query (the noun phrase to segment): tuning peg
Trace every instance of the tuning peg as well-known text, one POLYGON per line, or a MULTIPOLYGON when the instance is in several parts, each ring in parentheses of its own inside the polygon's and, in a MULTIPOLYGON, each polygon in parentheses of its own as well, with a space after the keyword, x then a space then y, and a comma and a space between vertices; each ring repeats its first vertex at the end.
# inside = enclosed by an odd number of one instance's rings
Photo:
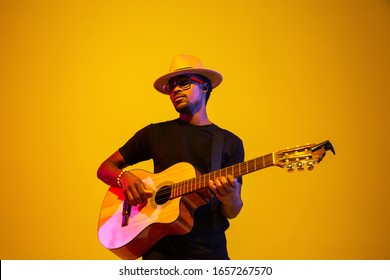
POLYGON ((304 171, 303 165, 300 161, 298 164, 297 162, 298 170, 299 171, 301 172, 304 171))
POLYGON ((313 162, 309 161, 307 164, 309 172, 310 170, 311 172, 314 168, 313 162))
POLYGON ((288 164, 287 166, 288 170, 287 168, 288 173, 292 173, 294 170, 292 166, 292 164, 288 164))

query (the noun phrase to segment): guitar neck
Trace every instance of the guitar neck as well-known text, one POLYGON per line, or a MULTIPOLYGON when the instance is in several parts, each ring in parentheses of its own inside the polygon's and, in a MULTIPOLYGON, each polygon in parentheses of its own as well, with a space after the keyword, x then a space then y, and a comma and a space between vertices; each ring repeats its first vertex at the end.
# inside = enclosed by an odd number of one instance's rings
POLYGON ((210 180, 214 180, 219 177, 231 175, 235 178, 275 165, 274 158, 274 152, 266 155, 250 160, 240 163, 231 166, 196 177, 191 179, 176 183, 171 186, 171 192, 170 199, 171 199, 199 190, 203 188, 208 187, 210 180))

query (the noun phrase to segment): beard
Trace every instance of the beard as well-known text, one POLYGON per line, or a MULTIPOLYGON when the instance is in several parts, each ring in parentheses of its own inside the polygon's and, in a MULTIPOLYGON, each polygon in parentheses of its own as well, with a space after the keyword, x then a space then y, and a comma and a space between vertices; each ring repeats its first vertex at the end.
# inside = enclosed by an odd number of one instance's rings
POLYGON ((174 106, 176 111, 181 114, 189 115, 193 115, 201 110, 203 104, 201 99, 198 102, 192 103, 186 101, 178 104, 175 106, 174 106))

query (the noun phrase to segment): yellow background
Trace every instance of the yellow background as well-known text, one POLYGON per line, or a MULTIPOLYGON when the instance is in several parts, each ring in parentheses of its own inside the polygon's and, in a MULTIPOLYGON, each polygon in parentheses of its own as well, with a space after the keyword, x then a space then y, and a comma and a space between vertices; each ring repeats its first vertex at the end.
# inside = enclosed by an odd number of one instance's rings
MULTIPOLYGON (((203 1, 28 1, 0 0, 1 204, 0 259, 117 259, 114 255, 99 244, 96 232, 100 206, 107 187, 95 177, 99 164, 138 130, 147 124, 178 117, 167 97, 156 92, 152 86, 155 79, 166 72, 174 55, 185 53, 199 56, 205 65, 222 73, 225 81, 212 94, 208 108, 212 121, 236 133, 243 139, 248 159, 292 146, 331 140, 336 150, 336 157, 330 154, 311 172, 288 174, 285 170, 274 167, 244 177, 243 196, 245 203, 242 213, 232 223, 228 232, 230 256, 234 259, 390 259, 389 146, 390 2, 386 0, 280 1, 203 1)), ((151 162, 138 165, 151 171, 151 162)))

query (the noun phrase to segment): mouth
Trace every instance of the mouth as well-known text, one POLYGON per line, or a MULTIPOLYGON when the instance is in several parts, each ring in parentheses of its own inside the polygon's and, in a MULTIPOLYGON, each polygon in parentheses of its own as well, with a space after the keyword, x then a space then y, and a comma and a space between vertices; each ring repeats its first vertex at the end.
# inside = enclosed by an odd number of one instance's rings
POLYGON ((174 103, 178 103, 182 101, 185 97, 184 95, 179 95, 181 96, 177 96, 173 99, 174 103))

